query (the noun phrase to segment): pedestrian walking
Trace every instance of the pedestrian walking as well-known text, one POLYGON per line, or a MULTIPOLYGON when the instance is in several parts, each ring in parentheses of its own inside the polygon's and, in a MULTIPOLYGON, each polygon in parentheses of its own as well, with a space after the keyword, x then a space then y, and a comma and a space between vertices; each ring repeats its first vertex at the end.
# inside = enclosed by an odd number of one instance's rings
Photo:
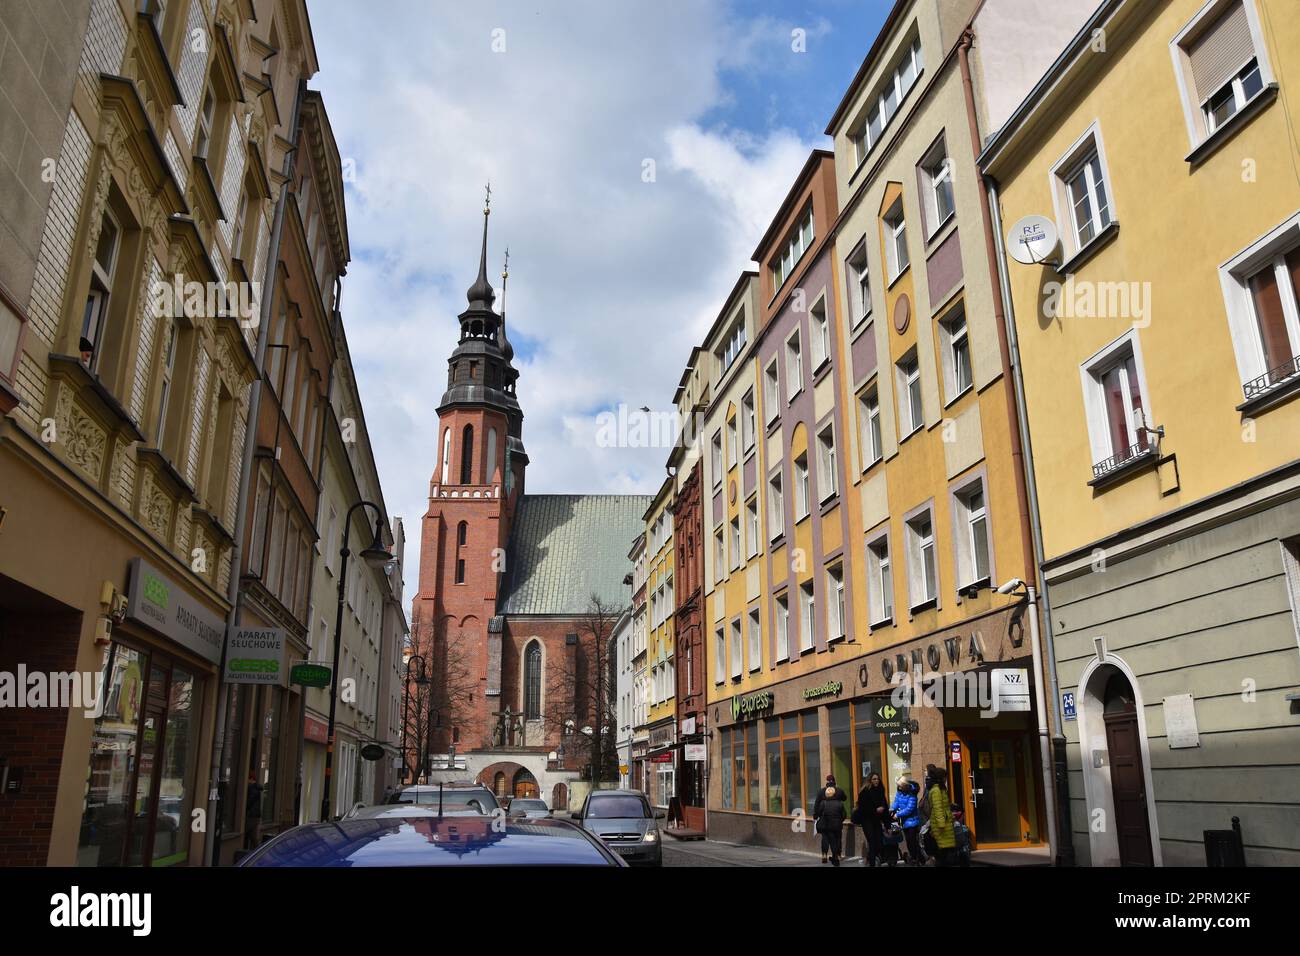
POLYGON ((889 823, 889 806, 882 779, 879 773, 871 773, 858 795, 854 813, 858 824, 862 829, 865 842, 865 861, 867 866, 877 866, 883 862, 883 828, 889 823))
POLYGON ((893 817, 901 826, 906 844, 909 865, 919 865, 922 861, 922 856, 919 838, 920 819, 918 811, 919 787, 911 778, 910 774, 905 773, 898 776, 896 791, 890 810, 893 817))
POLYGON ((814 804, 815 831, 821 835, 822 862, 826 864, 829 854, 829 860, 833 866, 839 866, 842 848, 842 830, 847 814, 846 808, 847 796, 836 784, 834 776, 827 774, 825 787, 819 792, 814 804))

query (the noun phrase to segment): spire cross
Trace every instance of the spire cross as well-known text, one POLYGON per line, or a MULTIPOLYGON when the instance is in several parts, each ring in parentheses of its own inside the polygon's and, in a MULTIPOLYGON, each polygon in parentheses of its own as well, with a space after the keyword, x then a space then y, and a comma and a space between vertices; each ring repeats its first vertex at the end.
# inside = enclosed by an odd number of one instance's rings
POLYGON ((490 180, 485 187, 485 206, 484 213, 486 217, 490 212, 490 201, 491 193, 490 180))

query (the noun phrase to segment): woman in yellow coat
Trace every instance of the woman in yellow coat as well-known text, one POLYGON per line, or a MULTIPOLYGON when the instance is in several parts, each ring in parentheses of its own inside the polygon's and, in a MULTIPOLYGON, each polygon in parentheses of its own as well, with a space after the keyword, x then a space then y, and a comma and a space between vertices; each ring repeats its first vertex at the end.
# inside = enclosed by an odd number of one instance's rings
POLYGON ((947 790, 947 775, 941 768, 935 768, 930 777, 927 796, 930 812, 929 821, 930 833, 938 849, 937 862, 938 866, 954 866, 956 861, 956 839, 951 802, 947 790))

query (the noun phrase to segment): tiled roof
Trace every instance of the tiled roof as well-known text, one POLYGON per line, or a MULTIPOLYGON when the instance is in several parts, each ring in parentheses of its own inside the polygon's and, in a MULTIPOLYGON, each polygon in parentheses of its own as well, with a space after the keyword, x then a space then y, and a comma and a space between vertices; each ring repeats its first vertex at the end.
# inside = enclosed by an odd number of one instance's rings
POLYGON ((630 592, 623 580, 631 567, 627 552, 634 538, 644 531, 642 516, 652 500, 647 495, 524 495, 518 506, 508 549, 508 572, 502 614, 581 614, 587 610, 593 592, 608 606, 620 608, 630 601, 630 592))

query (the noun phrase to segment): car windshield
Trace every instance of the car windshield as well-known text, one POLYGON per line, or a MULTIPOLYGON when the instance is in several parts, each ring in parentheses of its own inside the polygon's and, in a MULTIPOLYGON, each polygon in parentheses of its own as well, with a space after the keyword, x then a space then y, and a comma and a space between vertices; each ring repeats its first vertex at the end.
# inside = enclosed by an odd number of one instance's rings
MULTIPOLYGON (((477 790, 459 790, 443 789, 441 797, 441 806, 445 812, 469 811, 484 814, 490 813, 497 808, 495 801, 488 792, 477 790)), ((438 789, 418 788, 409 788, 396 794, 389 802, 396 804, 413 804, 425 807, 439 807, 439 793, 438 789)))
POLYGON ((510 807, 513 810, 547 810, 545 802, 541 800, 516 799, 511 802, 510 807))
POLYGON ((590 798, 586 817, 595 819, 632 818, 650 818, 649 807, 641 797, 630 795, 611 795, 590 798))

